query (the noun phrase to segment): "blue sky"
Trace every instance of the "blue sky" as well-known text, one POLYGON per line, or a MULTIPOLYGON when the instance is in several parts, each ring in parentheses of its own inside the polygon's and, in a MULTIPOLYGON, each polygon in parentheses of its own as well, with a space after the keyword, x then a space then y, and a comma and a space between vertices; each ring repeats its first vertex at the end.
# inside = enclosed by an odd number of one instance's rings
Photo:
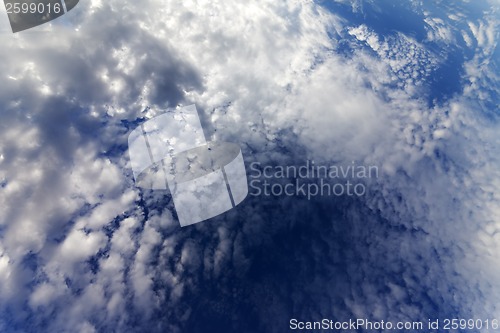
POLYGON ((126 2, 93 0, 79 3, 62 21, 24 33, 10 34, 5 16, 0 23, 0 78, 0 332, 286 332, 292 316, 304 320, 366 318, 377 320, 426 320, 454 316, 500 319, 500 231, 500 179, 498 103, 498 5, 486 1, 476 8, 469 4, 428 8, 410 1, 404 10, 418 13, 419 34, 396 27, 387 32, 370 20, 370 13, 384 13, 385 8, 365 2, 336 1, 330 8, 308 1, 271 2, 163 1, 126 2), (135 188, 127 148, 127 136, 140 122, 180 105, 197 105, 207 139, 239 143, 247 166, 254 162, 272 165, 304 164, 307 159, 327 163, 378 165, 380 176, 369 182, 367 195, 360 198, 322 198, 248 197, 239 207, 223 215, 187 228, 180 228, 169 193, 135 188), (452 60, 457 51, 461 53, 452 77, 434 80, 452 60), (436 89, 449 83, 454 89, 436 89))

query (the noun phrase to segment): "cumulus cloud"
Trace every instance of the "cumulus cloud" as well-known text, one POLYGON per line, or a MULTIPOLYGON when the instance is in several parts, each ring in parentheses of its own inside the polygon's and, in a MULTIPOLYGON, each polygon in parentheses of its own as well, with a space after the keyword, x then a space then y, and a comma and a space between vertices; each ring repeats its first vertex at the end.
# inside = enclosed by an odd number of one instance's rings
POLYGON ((0 329, 9 332, 45 331, 198 332, 211 323, 220 331, 282 331, 293 315, 306 319, 367 317, 381 320, 419 320, 457 315, 487 317, 500 315, 496 302, 500 289, 495 280, 499 258, 498 154, 497 121, 489 117, 494 91, 483 99, 485 82, 498 83, 498 77, 483 67, 492 66, 498 35, 498 21, 490 17, 457 30, 447 29, 441 19, 428 18, 428 42, 443 40, 451 44, 453 30, 478 49, 464 67, 465 89, 438 105, 429 106, 424 85, 444 61, 423 42, 401 32, 382 36, 366 24, 355 25, 309 1, 243 3, 188 1, 177 3, 153 0, 139 3, 81 1, 66 25, 55 24, 44 33, 1 34, 0 72, 4 83, 0 92, 0 293, 0 329), (380 166, 381 175, 369 184, 369 194, 362 198, 325 198, 309 201, 298 198, 248 198, 240 207, 218 218, 187 228, 179 228, 170 193, 135 189, 127 151, 127 135, 142 121, 173 107, 197 103, 207 139, 239 142, 246 160, 272 164, 298 163, 307 159, 324 162, 350 163, 354 161, 380 166), (350 54, 340 52, 347 45, 350 54))

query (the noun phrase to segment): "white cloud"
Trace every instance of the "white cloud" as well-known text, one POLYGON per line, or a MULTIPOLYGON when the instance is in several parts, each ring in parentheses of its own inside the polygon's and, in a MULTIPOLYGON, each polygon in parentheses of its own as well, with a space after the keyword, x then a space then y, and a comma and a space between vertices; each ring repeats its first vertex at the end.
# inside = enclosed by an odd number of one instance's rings
POLYGON ((462 36, 464 40, 466 43, 467 47, 471 48, 473 46, 473 42, 471 37, 466 31, 462 30, 462 36))
POLYGON ((451 29, 441 18, 437 18, 425 17, 424 21, 427 25, 427 39, 430 41, 438 41, 443 42, 447 44, 450 44, 454 42, 453 34, 451 29))
POLYGON ((379 61, 374 61, 369 57, 365 57, 365 60, 361 60, 362 66, 370 65, 368 66, 378 66, 377 73, 382 75, 375 80, 373 84, 386 84, 391 83, 396 85, 415 97, 422 93, 421 85, 431 74, 436 68, 442 60, 440 60, 423 45, 411 37, 401 33, 382 37, 373 32, 365 25, 348 28, 348 33, 353 36, 359 41, 364 42, 378 55, 379 61), (387 69, 381 66, 388 66, 392 75, 388 76, 387 69))
MULTIPOLYGON (((306 263, 295 257, 304 267, 322 267, 341 283, 344 273, 357 289, 334 287, 319 291, 317 286, 336 285, 318 273, 316 283, 305 282, 311 292, 333 300, 342 297, 348 309, 337 310, 343 315, 418 318, 422 308, 403 301, 429 288, 428 298, 460 303, 464 310, 479 316, 497 314, 499 251, 498 214, 498 125, 484 123, 474 102, 483 91, 484 79, 499 80, 485 70, 498 39, 495 20, 471 23, 463 38, 471 47, 473 34, 481 51, 465 65, 466 77, 471 82, 462 95, 431 109, 420 96, 422 84, 441 61, 415 39, 400 33, 382 37, 365 25, 349 27, 345 21, 306 1, 221 3, 204 1, 126 3, 93 1, 80 3, 73 20, 79 31, 63 29, 47 34, 1 35, 0 72, 5 80, 0 93, 1 118, 0 129, 0 294, 0 308, 14 311, 13 321, 21 324, 27 314, 47 331, 76 329, 82 332, 135 330, 139 324, 153 331, 178 331, 194 310, 181 302, 200 287, 199 278, 223 279, 233 266, 245 274, 253 262, 245 247, 269 244, 279 229, 297 226, 305 205, 284 200, 269 210, 265 202, 245 207, 222 224, 208 223, 180 230, 172 215, 173 207, 165 193, 151 193, 134 190, 126 150, 127 134, 136 124, 125 123, 143 116, 149 117, 179 103, 197 102, 209 138, 240 142, 247 158, 271 163, 290 160, 289 151, 296 148, 302 158, 348 162, 356 160, 380 166, 381 178, 370 185, 371 195, 356 208, 343 211, 351 236, 361 244, 342 249, 316 226, 310 226, 319 235, 308 248, 318 257, 334 260, 365 249, 364 259, 355 272, 351 267, 333 268, 325 262, 306 263), (372 273, 379 277, 388 272, 397 280, 383 281, 388 292, 381 296, 368 279, 372 273), (341 42, 352 46, 352 57, 334 53, 341 42), (168 321, 151 323, 157 313, 168 314, 168 321), (277 211, 283 216, 278 222, 273 217, 277 211), (401 234, 391 233, 398 227, 406 231, 401 234), (456 293, 451 296, 447 287, 454 286, 456 293)), ((268 323, 283 314, 280 296, 287 292, 265 281, 247 293, 252 301, 277 298, 272 308, 255 310, 268 323)), ((429 39, 450 42, 450 32, 441 20, 428 18, 429 39)), ((307 223, 318 222, 318 213, 309 208, 307 223)), ((293 294, 290 301, 300 305, 302 296, 293 294)))
POLYGON ((483 48, 488 48, 496 46, 496 35, 498 34, 497 27, 497 22, 494 20, 487 20, 486 22, 480 21, 476 23, 472 22, 468 22, 468 25, 471 32, 476 40, 478 47, 483 48))

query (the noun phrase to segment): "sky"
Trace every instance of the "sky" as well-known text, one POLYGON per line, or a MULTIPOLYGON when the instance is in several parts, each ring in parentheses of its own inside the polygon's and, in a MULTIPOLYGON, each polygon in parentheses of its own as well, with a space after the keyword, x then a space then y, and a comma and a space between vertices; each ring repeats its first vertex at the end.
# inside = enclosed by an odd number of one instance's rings
POLYGON ((500 319, 500 236, 499 11, 498 1, 432 7, 411 1, 403 8, 418 13, 420 33, 385 27, 367 19, 369 9, 383 17, 387 4, 366 2, 256 1, 181 1, 150 0, 134 2, 92 0, 80 2, 72 11, 52 23, 13 35, 4 12, 0 13, 0 212, 0 332, 288 332, 288 320, 371 318, 375 320, 422 320, 455 317, 500 319), (128 135, 141 123, 167 111, 193 104, 197 107, 207 140, 232 142, 240 145, 246 165, 297 165, 312 159, 319 164, 361 164, 378 166, 379 176, 367 182, 367 194, 361 197, 249 197, 229 213, 181 229, 169 191, 144 190, 135 186, 127 145, 128 135))

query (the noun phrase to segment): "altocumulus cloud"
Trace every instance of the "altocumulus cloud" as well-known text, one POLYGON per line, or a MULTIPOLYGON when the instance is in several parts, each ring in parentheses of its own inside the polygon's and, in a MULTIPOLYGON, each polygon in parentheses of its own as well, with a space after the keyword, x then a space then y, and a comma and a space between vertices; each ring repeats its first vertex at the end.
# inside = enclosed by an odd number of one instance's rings
POLYGON ((292 316, 306 319, 367 317, 376 320, 422 320, 452 315, 470 317, 499 317, 500 232, 498 115, 494 115, 495 95, 483 89, 484 83, 499 83, 492 59, 498 40, 498 19, 488 13, 480 20, 459 28, 448 26, 427 11, 428 40, 446 43, 462 37, 475 56, 465 63, 462 78, 465 88, 444 101, 428 106, 425 78, 440 66, 440 57, 406 34, 380 36, 366 25, 353 25, 310 1, 208 2, 202 1, 125 3, 117 1, 80 2, 70 24, 45 33, 1 34, 0 147, 0 326, 1 332, 192 332, 205 331, 283 332, 292 316), (361 163, 379 166, 380 176, 368 183, 368 194, 362 198, 321 198, 309 203, 296 198, 249 198, 238 209, 213 220, 180 230, 169 194, 134 189, 126 146, 128 133, 143 120, 176 105, 197 103, 208 138, 240 143, 247 163, 291 164, 309 159, 324 163, 361 163), (346 44, 353 50, 349 55, 338 51, 346 44), (408 60, 408 52, 420 60, 408 60))

